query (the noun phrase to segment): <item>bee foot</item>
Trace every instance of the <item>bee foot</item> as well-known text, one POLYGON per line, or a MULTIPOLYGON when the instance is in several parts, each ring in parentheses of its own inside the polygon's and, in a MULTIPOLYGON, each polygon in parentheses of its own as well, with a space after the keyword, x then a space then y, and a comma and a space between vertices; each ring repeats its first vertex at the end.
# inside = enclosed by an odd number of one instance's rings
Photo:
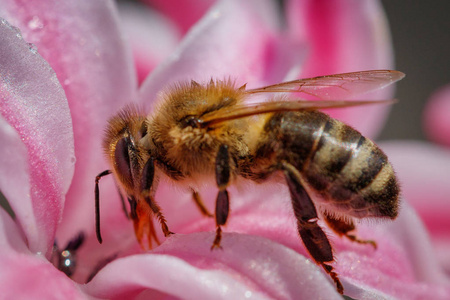
POLYGON ((216 250, 214 249, 218 249, 223 250, 222 245, 221 247, 220 243, 217 243, 217 245, 215 241, 211 247, 211 251, 216 250))
POLYGON ((334 282, 335 282, 338 293, 342 295, 344 291, 343 285, 338 277, 337 273, 334 272, 332 266, 322 263, 321 264, 321 265, 326 272, 327 272, 334 282))
POLYGON ((165 232, 165 237, 169 237, 175 234, 176 233, 170 231, 166 233, 165 232))

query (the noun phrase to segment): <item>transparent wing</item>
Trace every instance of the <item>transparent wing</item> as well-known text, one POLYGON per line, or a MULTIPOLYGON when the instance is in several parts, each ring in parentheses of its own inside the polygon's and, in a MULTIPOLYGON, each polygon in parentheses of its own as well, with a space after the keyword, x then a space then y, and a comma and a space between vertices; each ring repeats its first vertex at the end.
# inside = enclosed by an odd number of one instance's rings
POLYGON ((255 115, 268 113, 290 111, 300 111, 321 109, 330 108, 338 108, 374 104, 391 104, 397 100, 378 100, 356 101, 328 100, 319 100, 315 101, 303 100, 289 100, 287 101, 266 102, 258 103, 251 103, 240 105, 236 105, 229 108, 211 112, 202 116, 199 121, 202 127, 208 127, 223 122, 255 115))
POLYGON ((277 84, 255 89, 246 90, 245 93, 249 95, 259 93, 268 93, 291 92, 301 93, 314 96, 320 99, 349 99, 355 96, 359 95, 380 89, 397 81, 403 78, 405 74, 401 72, 392 70, 370 70, 366 71, 337 74, 297 80, 277 84))

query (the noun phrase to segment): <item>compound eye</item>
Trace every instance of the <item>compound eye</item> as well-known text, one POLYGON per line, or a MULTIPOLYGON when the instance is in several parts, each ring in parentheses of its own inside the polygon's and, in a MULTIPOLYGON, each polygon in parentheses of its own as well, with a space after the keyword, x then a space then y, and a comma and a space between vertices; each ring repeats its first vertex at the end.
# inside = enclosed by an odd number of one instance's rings
POLYGON ((115 166, 118 173, 121 178, 127 183, 132 184, 132 174, 130 162, 130 156, 129 149, 131 145, 131 141, 129 137, 123 137, 118 141, 116 145, 114 154, 115 166))
POLYGON ((181 122, 182 129, 183 128, 190 127, 195 128, 199 128, 201 123, 201 121, 197 118, 199 117, 193 116, 186 116, 181 122))

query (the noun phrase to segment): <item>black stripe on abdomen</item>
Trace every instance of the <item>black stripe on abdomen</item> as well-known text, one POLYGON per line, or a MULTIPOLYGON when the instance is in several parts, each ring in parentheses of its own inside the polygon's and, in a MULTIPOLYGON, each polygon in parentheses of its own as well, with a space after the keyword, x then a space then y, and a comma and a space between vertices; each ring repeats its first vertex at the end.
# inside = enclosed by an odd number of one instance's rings
MULTIPOLYGON (((343 169, 338 177, 329 189, 329 197, 338 201, 347 201, 353 198, 361 192, 365 188, 369 186, 376 179, 387 163, 387 158, 383 152, 371 141, 361 136, 358 142, 355 143, 356 147, 353 150, 351 158, 343 169)), ((357 205, 365 206, 361 203, 357 205)))
POLYGON ((329 187, 340 175, 342 171, 352 158, 353 152, 361 138, 360 133, 339 121, 329 118, 329 119, 324 127, 319 141, 314 153, 311 156, 308 166, 304 171, 310 185, 318 191, 323 191, 329 187))
POLYGON ((351 172, 352 176, 346 178, 344 173, 344 178, 348 179, 344 183, 345 187, 353 192, 357 192, 371 184, 387 163, 387 156, 371 141, 365 138, 355 152, 356 154, 353 159, 354 163, 348 171, 351 172))

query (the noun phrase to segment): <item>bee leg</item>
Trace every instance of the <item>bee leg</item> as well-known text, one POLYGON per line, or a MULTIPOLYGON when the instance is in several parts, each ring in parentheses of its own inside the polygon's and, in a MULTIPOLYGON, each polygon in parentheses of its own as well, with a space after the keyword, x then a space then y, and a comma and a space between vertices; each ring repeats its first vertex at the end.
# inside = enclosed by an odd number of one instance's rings
POLYGON ((145 165, 142 174, 141 189, 141 194, 138 200, 133 196, 129 196, 128 200, 130 204, 130 216, 133 222, 136 238, 143 249, 147 249, 143 243, 144 236, 147 236, 147 240, 149 249, 152 249, 152 239, 158 244, 160 243, 154 228, 153 219, 153 214, 155 214, 160 222, 165 236, 169 235, 171 232, 169 231, 162 213, 150 194, 150 191, 153 183, 154 175, 154 159, 150 158, 145 165), (144 199, 144 201, 139 199, 144 199))
POLYGON ((110 170, 105 170, 96 176, 95 181, 95 217, 96 231, 96 235, 97 239, 100 244, 102 243, 102 240, 100 226, 100 205, 99 201, 100 197, 99 190, 99 182, 101 178, 108 175, 112 173, 112 171, 110 170))
POLYGON ((133 221, 134 230, 135 230, 136 239, 143 249, 145 249, 145 246, 143 244, 143 237, 145 233, 146 223, 148 218, 146 216, 142 216, 142 208, 140 207, 138 208, 137 202, 135 198, 129 195, 128 200, 128 201, 130 205, 130 216, 133 221))
MULTIPOLYGON (((153 182, 155 170, 154 163, 154 158, 150 157, 143 168, 142 175, 141 189, 142 188, 141 194, 151 211, 157 218, 160 224, 165 237, 169 236, 174 233, 169 230, 167 225, 166 220, 162 213, 160 208, 152 197, 151 193, 150 195, 153 182)), ((151 221, 151 214, 152 213, 148 212, 148 217, 151 221)), ((149 236, 153 230, 149 226, 149 236)))
POLYGON ((151 217, 149 219, 149 214, 147 206, 139 205, 133 196, 128 197, 128 201, 130 205, 130 216, 133 221, 134 228, 136 237, 139 243, 143 249, 147 249, 146 248, 143 243, 143 239, 144 235, 147 235, 149 249, 152 249, 152 240, 154 240, 159 246, 160 242, 155 231, 153 221, 151 217))
POLYGON ((228 186, 230 178, 230 165, 229 160, 228 145, 222 145, 219 149, 218 153, 216 157, 215 167, 216 177, 216 182, 219 189, 218 195, 216 200, 215 215, 216 225, 217 227, 216 232, 216 236, 212 245, 211 249, 217 248, 221 248, 220 244, 222 231, 221 226, 225 225, 228 217, 229 211, 229 197, 226 188, 228 186))
POLYGON ((325 215, 325 220, 329 227, 334 231, 340 236, 345 236, 352 241, 357 243, 364 244, 370 244, 375 248, 373 249, 377 249, 377 245, 375 241, 371 240, 363 240, 359 239, 356 235, 350 234, 348 233, 354 230, 356 228, 352 220, 339 220, 329 215, 325 215))
POLYGON ((209 211, 205 205, 204 204, 199 193, 196 191, 192 189, 192 195, 193 199, 201 213, 205 216, 213 218, 215 216, 211 213, 209 211))
POLYGON ((156 216, 160 224, 160 225, 165 237, 167 237, 173 234, 175 234, 169 230, 166 220, 162 213, 160 208, 153 199, 152 197, 145 197, 146 201, 149 205, 152 211, 156 216))
POLYGON ((301 179, 300 174, 296 168, 290 164, 283 162, 282 166, 290 192, 293 209, 297 222, 298 232, 307 250, 316 263, 322 267, 330 276, 336 284, 337 290, 340 294, 343 294, 343 287, 338 277, 337 273, 334 272, 332 266, 328 264, 334 260, 332 247, 326 235, 318 224, 317 225, 318 217, 317 212, 313 202, 301 184, 301 179))

